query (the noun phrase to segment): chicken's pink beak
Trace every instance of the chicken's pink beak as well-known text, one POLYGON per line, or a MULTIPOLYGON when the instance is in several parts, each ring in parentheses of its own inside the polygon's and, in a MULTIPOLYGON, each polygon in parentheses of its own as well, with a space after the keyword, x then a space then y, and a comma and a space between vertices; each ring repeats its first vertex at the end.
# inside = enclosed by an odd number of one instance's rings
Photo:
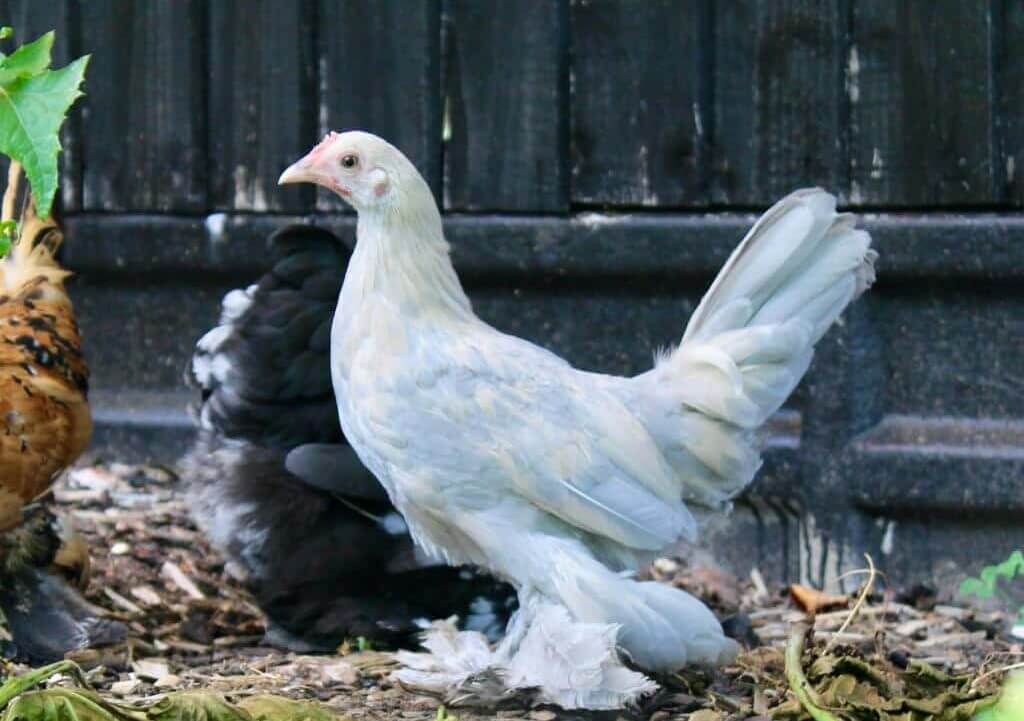
POLYGON ((307 155, 290 166, 280 175, 278 182, 279 185, 299 183, 322 183, 321 175, 316 168, 315 162, 307 155))
POLYGON ((346 198, 351 196, 350 190, 340 184, 334 174, 335 164, 332 160, 331 150, 338 137, 338 133, 330 133, 306 155, 287 168, 278 179, 278 185, 307 182, 322 186, 346 198))

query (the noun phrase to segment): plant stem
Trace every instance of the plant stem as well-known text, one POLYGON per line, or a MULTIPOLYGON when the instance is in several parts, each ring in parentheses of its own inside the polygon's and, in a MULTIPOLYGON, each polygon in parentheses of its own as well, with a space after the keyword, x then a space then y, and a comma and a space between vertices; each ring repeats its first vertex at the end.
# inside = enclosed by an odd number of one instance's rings
POLYGON ((39 668, 17 677, 11 678, 0 687, 0 710, 4 709, 11 700, 54 675, 62 673, 66 673, 74 677, 79 684, 87 688, 89 686, 80 668, 73 661, 65 660, 39 668))
POLYGON ((826 645, 825 652, 829 651, 855 619, 864 603, 873 588, 877 573, 873 560, 869 554, 864 554, 868 565, 868 572, 869 576, 857 600, 841 626, 832 638, 826 645))
POLYGON ((833 714, 817 705, 812 698, 812 694, 809 683, 802 669, 802 657, 807 626, 803 624, 794 624, 790 632, 785 652, 785 671, 787 680, 791 689, 804 709, 817 721, 840 721, 833 714))

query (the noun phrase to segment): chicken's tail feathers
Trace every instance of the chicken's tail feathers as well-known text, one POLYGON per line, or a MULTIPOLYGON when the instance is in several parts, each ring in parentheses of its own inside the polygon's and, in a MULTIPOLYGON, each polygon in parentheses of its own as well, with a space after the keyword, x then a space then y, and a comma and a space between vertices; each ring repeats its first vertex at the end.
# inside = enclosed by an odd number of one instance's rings
POLYGON ((855 228, 856 218, 852 214, 836 212, 836 198, 818 187, 795 191, 778 202, 763 214, 729 258, 691 318, 683 338, 683 343, 710 339, 726 331, 775 325, 798 319, 810 327, 812 343, 819 339, 847 305, 870 287, 875 278, 874 265, 877 253, 870 249, 871 239, 867 232, 855 228))
POLYGON ((819 189, 805 189, 790 194, 764 214, 733 253, 690 320, 681 344, 665 361, 669 367, 684 367, 692 392, 683 403, 712 419, 749 431, 761 426, 782 404, 805 373, 817 342, 850 303, 873 283, 875 254, 868 233, 855 228, 855 216, 837 213, 835 197, 819 189))
POLYGON ((684 481, 684 496, 705 505, 718 506, 746 487, 761 463, 754 432, 780 407, 807 371, 815 345, 844 309, 873 283, 876 256, 867 232, 855 228, 854 215, 837 213, 835 197, 819 189, 803 189, 784 197, 763 215, 732 254, 690 320, 680 346, 660 358, 649 376, 672 405, 667 413, 659 413, 655 435, 666 438, 666 453, 684 481))
POLYGON ((710 610, 695 597, 679 589, 655 582, 641 582, 609 570, 590 557, 562 550, 552 560, 552 582, 555 592, 578 621, 618 625, 618 644, 639 667, 649 671, 671 672, 691 663, 719 665, 731 662, 739 650, 737 643, 725 635, 721 625, 710 610))
POLYGON ((194 411, 201 428, 224 436, 286 449, 302 443, 338 441, 341 435, 330 376, 329 341, 334 307, 347 264, 348 250, 334 234, 314 226, 296 225, 279 230, 268 240, 272 267, 253 286, 228 292, 223 301, 219 323, 199 340, 185 375, 186 383, 202 391, 202 399, 194 411))
POLYGON ((36 210, 34 199, 27 189, 21 192, 23 174, 18 163, 12 163, 8 178, 8 185, 3 204, 3 221, 17 221, 16 230, 10 231, 14 237, 10 250, 0 265, 0 290, 9 295, 15 293, 28 283, 40 277, 58 286, 72 273, 59 266, 56 255, 64 236, 54 217, 40 218, 36 210), (20 213, 15 210, 15 206, 20 206, 20 213))

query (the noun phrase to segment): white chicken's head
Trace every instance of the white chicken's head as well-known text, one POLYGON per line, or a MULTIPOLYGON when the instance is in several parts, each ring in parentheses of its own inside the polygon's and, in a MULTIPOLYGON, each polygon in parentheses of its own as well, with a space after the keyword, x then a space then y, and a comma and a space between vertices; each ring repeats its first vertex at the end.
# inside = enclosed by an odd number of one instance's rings
POLYGON ((425 182, 408 159, 396 148, 384 140, 370 133, 359 131, 330 132, 305 156, 287 168, 279 178, 279 184, 300 183, 306 182, 317 184, 335 192, 358 211, 362 212, 393 205, 403 190, 426 188, 425 182))

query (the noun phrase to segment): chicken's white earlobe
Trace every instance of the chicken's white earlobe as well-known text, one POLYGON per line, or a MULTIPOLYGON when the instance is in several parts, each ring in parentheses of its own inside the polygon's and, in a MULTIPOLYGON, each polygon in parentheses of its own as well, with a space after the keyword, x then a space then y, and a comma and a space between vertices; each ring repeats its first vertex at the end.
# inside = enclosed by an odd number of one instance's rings
POLYGON ((386 172, 379 168, 374 168, 370 173, 374 195, 379 198, 383 196, 388 190, 390 186, 389 178, 386 172))

